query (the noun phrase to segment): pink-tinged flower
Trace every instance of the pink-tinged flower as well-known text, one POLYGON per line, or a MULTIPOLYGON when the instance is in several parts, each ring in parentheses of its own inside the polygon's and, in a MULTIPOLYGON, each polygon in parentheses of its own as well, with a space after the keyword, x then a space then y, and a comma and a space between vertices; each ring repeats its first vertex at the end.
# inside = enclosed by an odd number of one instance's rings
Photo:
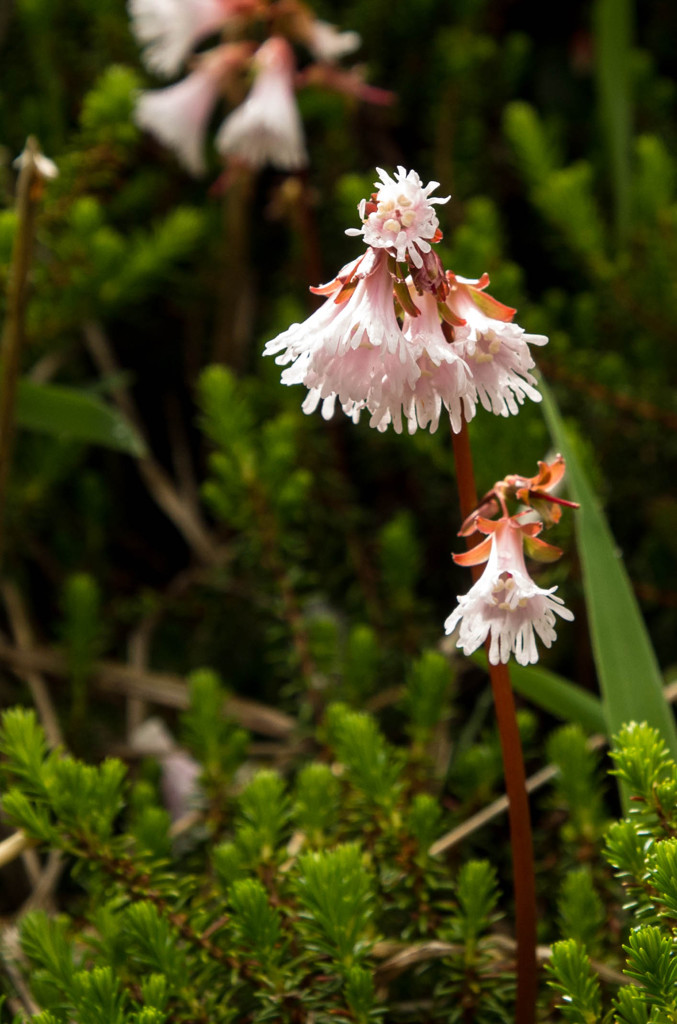
POLYGON ((296 170, 306 165, 307 161, 302 125, 296 102, 294 88, 295 58, 290 44, 283 37, 272 37, 259 47, 254 57, 256 75, 253 86, 243 103, 225 119, 217 135, 216 146, 222 155, 237 159, 249 166, 258 168, 268 163, 285 170, 296 170))
POLYGON ((129 0, 129 10, 132 21, 132 29, 137 39, 144 47, 144 61, 149 69, 165 77, 174 76, 197 44, 208 36, 220 30, 223 24, 252 4, 241 0, 129 0))
POLYGON ((490 283, 486 273, 480 280, 469 280, 448 273, 450 290, 447 302, 452 312, 462 323, 454 329, 455 348, 470 368, 480 401, 485 409, 503 416, 517 413, 526 396, 537 403, 542 398, 536 389, 537 379, 529 372, 535 365, 528 345, 545 345, 548 340, 546 336, 526 334, 522 328, 511 322, 515 310, 503 305, 482 290, 490 283))
POLYGON ((573 619, 573 614, 554 593, 557 588, 543 589, 538 587, 529 576, 524 559, 524 539, 535 535, 540 529, 541 523, 520 524, 515 517, 505 516, 495 522, 478 516, 476 527, 488 536, 482 543, 464 555, 455 555, 454 559, 458 564, 477 565, 489 558, 484 572, 468 593, 458 598, 458 606, 445 622, 445 633, 450 634, 460 625, 457 646, 468 656, 490 637, 489 660, 492 664, 506 663, 512 652, 519 664, 526 665, 538 661, 535 633, 548 649, 556 638, 555 625, 556 615, 567 620, 573 619))
POLYGON ((210 116, 226 81, 248 58, 250 47, 246 42, 220 46, 200 57, 196 70, 177 83, 164 89, 144 92, 139 98, 135 113, 136 123, 174 151, 178 159, 188 171, 197 176, 205 172, 204 152, 205 138, 210 116))
POLYGON ((463 420, 470 421, 475 413, 475 390, 469 369, 444 336, 439 317, 437 299, 430 293, 412 295, 413 303, 420 311, 418 316, 405 315, 403 323, 403 333, 413 353, 421 374, 413 386, 406 409, 409 432, 414 433, 417 427, 425 428, 429 425, 432 434, 437 429, 442 407, 447 409, 454 433, 460 431, 463 420))
POLYGON ((369 201, 363 199, 357 207, 364 226, 360 229, 347 229, 346 233, 350 235, 362 235, 366 244, 373 247, 384 248, 402 262, 410 259, 416 268, 424 264, 420 253, 428 253, 431 249, 430 241, 435 238, 440 224, 432 205, 446 203, 450 197, 432 199, 430 195, 438 186, 439 182, 431 182, 424 188, 418 174, 412 170, 407 172, 400 165, 394 179, 383 170, 377 167, 381 181, 376 183, 378 190, 369 201))
POLYGON ((411 315, 405 316, 402 328, 397 321, 393 293, 394 281, 388 268, 388 256, 382 251, 371 249, 366 254, 344 267, 333 282, 314 291, 327 297, 324 305, 302 324, 295 324, 266 345, 264 355, 276 355, 278 364, 292 363, 281 375, 283 384, 304 384, 310 391, 302 406, 305 412, 313 412, 322 401, 322 414, 327 419, 333 416, 337 399, 344 412, 357 422, 363 409, 370 414, 370 425, 383 432, 391 423, 398 434, 405 420, 410 434, 420 427, 436 431, 443 406, 448 411, 454 431, 460 430, 463 414, 469 421, 474 414, 474 387, 467 367, 442 332, 435 298, 431 295, 414 295, 411 315), (412 315, 416 307, 420 315, 412 315))
POLYGON ((311 390, 303 405, 304 411, 311 412, 323 400, 323 416, 332 417, 337 396, 345 412, 357 419, 361 410, 366 408, 372 415, 372 425, 385 427, 392 421, 398 433, 402 428, 402 402, 410 400, 410 392, 421 373, 416 361, 417 350, 408 343, 396 318, 393 293, 393 280, 388 269, 386 253, 370 250, 366 254, 344 267, 333 283, 315 291, 328 296, 325 303, 302 324, 295 324, 266 345, 264 355, 276 354, 278 364, 293 363, 282 374, 282 382, 288 385, 302 383, 311 390))
POLYGON ((310 51, 317 60, 333 63, 344 56, 355 51, 361 44, 361 37, 356 31, 339 31, 333 24, 314 18, 309 23, 305 41, 310 51))

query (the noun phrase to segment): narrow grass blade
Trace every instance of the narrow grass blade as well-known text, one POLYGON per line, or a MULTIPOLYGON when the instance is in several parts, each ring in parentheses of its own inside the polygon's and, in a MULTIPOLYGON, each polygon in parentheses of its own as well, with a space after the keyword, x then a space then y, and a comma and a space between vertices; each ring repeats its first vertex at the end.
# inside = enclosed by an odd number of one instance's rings
POLYGON ((677 734, 672 711, 664 697, 662 676, 626 570, 605 518, 554 401, 546 386, 541 382, 544 412, 553 441, 566 460, 568 485, 572 498, 581 503, 581 509, 574 513, 593 652, 602 694, 602 700, 609 736, 617 733, 623 724, 630 721, 647 722, 659 731, 673 755, 677 758, 677 734))
POLYGON ((617 242, 621 247, 626 243, 630 222, 631 188, 631 74, 632 0, 596 0, 593 19, 595 39, 596 73, 600 120, 607 148, 609 166, 614 197, 617 242))

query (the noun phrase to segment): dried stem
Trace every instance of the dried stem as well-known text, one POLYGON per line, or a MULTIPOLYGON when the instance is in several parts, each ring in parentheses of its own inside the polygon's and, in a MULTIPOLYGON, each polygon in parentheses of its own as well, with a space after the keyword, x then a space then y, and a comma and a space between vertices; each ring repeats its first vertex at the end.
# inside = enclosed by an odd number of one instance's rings
MULTIPOLYGON (((43 868, 37 854, 30 846, 22 851, 23 863, 33 890, 19 911, 20 915, 34 908, 51 906, 53 893, 65 866, 59 850, 51 851, 43 868)), ((49 746, 55 748, 63 746, 63 737, 57 715, 45 680, 41 673, 33 670, 26 670, 21 674, 29 688, 49 746)), ((21 648, 31 648, 34 644, 34 637, 29 617, 18 589, 11 581, 4 581, 0 587, 16 643, 21 648)), ((16 838, 23 834, 19 832, 12 837, 17 843, 17 847, 8 846, 8 854, 21 845, 16 838)))
MULTIPOLYGON (((167 473, 151 454, 147 454, 136 460, 139 471, 149 492, 155 501, 177 528, 197 558, 208 566, 223 562, 225 552, 214 539, 203 521, 198 507, 180 493, 167 473)), ((83 328, 84 337, 93 360, 102 374, 119 380, 119 367, 107 338, 100 324, 88 321, 83 328)), ((123 384, 118 383, 112 390, 113 398, 120 409, 134 426, 143 439, 144 433, 135 406, 129 393, 123 384)))
POLYGON ((22 830, 18 830, 0 842, 0 868, 16 859, 19 856, 31 845, 31 841, 28 837, 22 830))
MULTIPOLYGON (((63 737, 57 714, 46 683, 40 672, 26 667, 20 674, 29 688, 49 745, 53 748, 63 746, 63 737)), ((17 646, 22 649, 28 649, 34 646, 34 637, 23 601, 18 589, 13 582, 6 581, 2 584, 1 591, 17 646)))
MULTIPOLYGON (((533 1024, 535 1019, 537 986, 535 877, 529 803, 521 744, 508 668, 506 664, 490 665, 489 670, 501 743, 507 795, 513 863, 517 951, 517 976, 516 1021, 520 1024, 533 1024)), ((452 433, 461 515, 464 521, 477 506, 477 497, 467 425, 465 421, 459 434, 452 433)), ((472 577, 477 580, 481 570, 475 566, 472 577)), ((469 546, 474 546, 472 538, 468 542, 469 546)))
MULTIPOLYGON (((385 958, 377 967, 375 973, 377 981, 382 984, 387 984, 410 967, 433 960, 446 958, 450 956, 463 956, 466 948, 461 945, 435 940, 405 946, 387 941, 376 943, 372 950, 374 957, 385 958)), ((600 961, 591 960, 591 966, 602 979, 615 985, 625 985, 633 983, 627 976, 600 961)), ((511 937, 501 934, 492 934, 489 939, 495 952, 511 954, 515 952, 515 942, 511 937)), ((536 949, 536 955, 539 963, 546 963, 552 956, 551 946, 539 945, 536 949)))
POLYGON ((36 156, 39 151, 36 140, 31 137, 26 142, 17 184, 17 226, 14 241, 7 293, 7 309, 1 348, 2 376, 0 380, 0 560, 5 546, 4 516, 6 500, 6 493, 13 448, 16 395, 19 375, 21 354, 25 339, 25 317, 28 289, 28 280, 32 258, 35 223, 35 214, 41 194, 41 177, 36 164, 36 156))
POLYGON ((224 195, 223 213, 224 223, 222 259, 219 274, 217 320, 211 361, 228 365, 238 372, 242 372, 246 366, 251 339, 253 318, 255 310, 255 293, 250 244, 252 213, 256 183, 254 173, 242 167, 237 175, 233 177, 224 195))
MULTIPOLYGON (((92 667, 92 683, 99 692, 117 695, 138 697, 161 706, 184 710, 189 706, 189 694, 187 685, 180 675, 147 670, 143 671, 127 665, 105 660, 97 660, 92 667)), ((223 712, 247 730, 277 739, 288 740, 295 730, 295 720, 283 712, 253 700, 229 694, 224 701, 223 712)), ((59 676, 67 676, 67 661, 61 652, 47 647, 18 648, 0 636, 0 660, 18 674, 27 670, 37 671, 59 676)))

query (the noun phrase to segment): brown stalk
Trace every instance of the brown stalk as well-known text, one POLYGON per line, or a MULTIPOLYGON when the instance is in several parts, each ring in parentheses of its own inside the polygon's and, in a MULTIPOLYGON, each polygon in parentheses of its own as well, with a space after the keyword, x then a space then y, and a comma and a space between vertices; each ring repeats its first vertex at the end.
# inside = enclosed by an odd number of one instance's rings
MULTIPOLYGON (((520 1024, 533 1024, 535 1019, 537 987, 536 932, 536 904, 533 848, 526 776, 513 696, 507 664, 489 664, 489 671, 501 744, 507 795, 512 854, 515 903, 515 925, 517 945, 517 974, 516 1021, 520 1024)), ((452 434, 462 520, 466 519, 478 505, 467 423, 463 422, 461 432, 452 434)), ((482 572, 475 566, 472 571, 474 581, 482 572)), ((475 546, 474 538, 468 538, 468 547, 475 546)))
POLYGON ((28 282, 32 259, 36 211, 42 193, 41 186, 42 179, 36 163, 39 148, 35 139, 29 136, 22 158, 17 184, 17 226, 14 240, 7 292, 7 309, 0 354, 2 369, 0 384, 0 560, 5 546, 4 520, 7 488, 13 449, 16 399, 22 350, 25 342, 25 317, 28 294, 28 282))

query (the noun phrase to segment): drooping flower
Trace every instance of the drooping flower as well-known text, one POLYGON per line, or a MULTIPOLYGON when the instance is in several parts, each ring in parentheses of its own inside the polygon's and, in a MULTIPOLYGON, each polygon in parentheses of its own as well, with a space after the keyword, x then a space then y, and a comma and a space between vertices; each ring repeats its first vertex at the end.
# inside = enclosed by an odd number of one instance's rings
POLYGON ((302 324, 295 324, 265 346, 264 355, 276 355, 278 364, 293 363, 282 374, 282 383, 289 384, 303 383, 310 390, 303 407, 305 412, 313 411, 322 399, 325 418, 331 418, 337 398, 347 414, 356 418, 365 407, 380 421, 390 414, 396 430, 401 431, 401 406, 406 387, 412 387, 420 374, 414 348, 407 343, 396 317, 393 294, 393 283, 384 253, 369 249, 366 254, 342 269, 333 283, 316 290, 327 296, 325 303, 302 324))
POLYGON ((536 388, 537 380, 530 371, 535 365, 528 345, 544 346, 548 340, 546 336, 526 334, 522 328, 511 322, 515 311, 494 299, 483 291, 490 282, 486 274, 478 280, 470 280, 448 273, 450 289, 447 301, 449 308, 462 323, 454 329, 454 347, 470 367, 479 400, 486 410, 504 416, 517 413, 526 396, 537 402, 542 398, 536 388))
POLYGON ((333 25, 320 19, 310 18, 305 39, 307 45, 314 57, 318 60, 332 63, 344 56, 353 52, 361 46, 361 37, 356 31, 340 31, 333 25))
POLYGON ((164 77, 170 77, 176 74, 197 44, 211 34, 217 32, 232 16, 253 5, 245 0, 129 0, 129 10, 132 21, 132 29, 139 42, 144 46, 144 61, 150 70, 164 77))
POLYGON ((542 525, 537 523, 520 523, 519 518, 506 516, 494 521, 478 517, 475 522, 478 529, 488 535, 483 542, 463 555, 455 555, 453 560, 462 565, 476 565, 488 559, 484 572, 468 593, 458 598, 459 604, 445 622, 445 633, 450 634, 460 625, 457 646, 468 656, 490 638, 489 661, 493 664, 506 663, 512 653, 520 664, 524 665, 538 661, 536 634, 548 649, 556 638, 555 625, 557 615, 566 620, 573 620, 573 614, 555 594, 557 588, 543 589, 538 587, 528 574, 524 559, 524 537, 535 538, 542 525))
POLYGON ((284 38, 275 35, 261 45, 254 56, 256 75, 253 86, 244 101, 223 121, 216 138, 216 147, 222 155, 234 158, 251 167, 257 168, 269 163, 283 170, 296 170, 306 165, 307 161, 302 125, 296 102, 294 86, 295 60, 292 48, 284 38))
POLYGON ((453 432, 458 433, 461 429, 463 418, 469 422, 475 414, 475 390, 468 367, 444 336, 439 318, 437 301, 431 293, 413 294, 412 301, 419 311, 419 316, 404 315, 403 333, 412 349, 421 374, 410 389, 409 402, 405 407, 410 433, 414 433, 417 427, 426 428, 429 424, 430 432, 434 433, 438 427, 442 406, 448 411, 453 432))
POLYGON ((198 58, 197 69, 177 83, 164 89, 147 91, 140 94, 135 113, 136 123, 174 151, 179 161, 195 176, 205 172, 204 151, 206 131, 211 113, 229 76, 235 73, 248 58, 251 48, 247 42, 221 45, 198 58))
POLYGON ((432 181, 424 188, 418 174, 412 170, 408 172, 399 165, 394 179, 382 169, 377 169, 381 181, 376 183, 378 190, 371 201, 363 199, 357 208, 364 225, 360 229, 350 228, 345 232, 350 235, 362 235, 366 244, 378 248, 384 248, 402 262, 408 259, 417 267, 424 265, 420 254, 430 252, 430 243, 436 236, 440 224, 432 205, 446 203, 450 197, 432 199, 430 195, 440 183, 432 181))
POLYGON ((332 418, 337 398, 345 413, 357 421, 363 410, 370 414, 370 425, 383 432, 391 423, 398 434, 405 420, 410 433, 429 426, 432 433, 437 429, 442 408, 447 408, 454 431, 460 430, 463 415, 469 420, 474 414, 474 387, 467 367, 444 336, 439 319, 436 300, 431 294, 413 295, 411 310, 400 328, 395 311, 394 281, 388 266, 388 256, 382 251, 370 249, 367 254, 343 268, 333 282, 314 291, 326 296, 325 304, 302 324, 295 324, 265 346, 264 355, 276 354, 278 364, 293 363, 281 374, 283 384, 304 384, 310 392, 303 404, 304 411, 313 412, 321 400, 324 417, 332 418))

